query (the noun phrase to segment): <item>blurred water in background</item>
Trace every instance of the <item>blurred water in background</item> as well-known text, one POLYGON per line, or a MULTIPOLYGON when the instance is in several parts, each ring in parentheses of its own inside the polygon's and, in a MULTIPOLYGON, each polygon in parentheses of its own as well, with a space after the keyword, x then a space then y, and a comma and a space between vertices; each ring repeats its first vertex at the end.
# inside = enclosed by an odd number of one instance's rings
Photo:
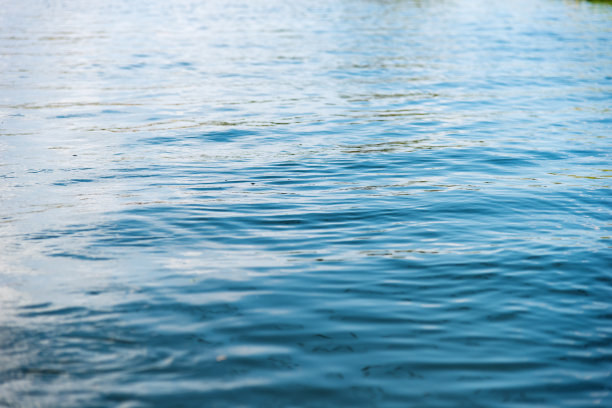
POLYGON ((605 2, 538 0, 487 1, 481 0, 147 1, 3 0, 0 13, 0 407, 92 407, 337 406, 432 407, 612 406, 612 255, 611 250, 612 6, 605 2))

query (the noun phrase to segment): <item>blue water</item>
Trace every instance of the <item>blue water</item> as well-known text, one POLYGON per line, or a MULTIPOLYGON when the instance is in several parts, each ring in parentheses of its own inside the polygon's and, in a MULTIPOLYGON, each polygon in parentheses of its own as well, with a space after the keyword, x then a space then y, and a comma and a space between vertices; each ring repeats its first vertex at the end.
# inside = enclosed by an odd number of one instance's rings
POLYGON ((148 1, 0 0, 0 407, 612 407, 612 162, 612 3, 562 0, 314 0, 148 1))

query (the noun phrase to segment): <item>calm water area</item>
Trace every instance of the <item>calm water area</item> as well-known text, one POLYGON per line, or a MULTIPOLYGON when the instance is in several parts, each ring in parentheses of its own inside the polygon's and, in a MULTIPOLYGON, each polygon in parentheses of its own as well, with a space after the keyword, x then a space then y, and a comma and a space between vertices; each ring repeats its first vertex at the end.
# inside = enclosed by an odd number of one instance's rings
POLYGON ((90 0, 0 0, 0 407, 612 407, 612 2, 568 0, 90 0))

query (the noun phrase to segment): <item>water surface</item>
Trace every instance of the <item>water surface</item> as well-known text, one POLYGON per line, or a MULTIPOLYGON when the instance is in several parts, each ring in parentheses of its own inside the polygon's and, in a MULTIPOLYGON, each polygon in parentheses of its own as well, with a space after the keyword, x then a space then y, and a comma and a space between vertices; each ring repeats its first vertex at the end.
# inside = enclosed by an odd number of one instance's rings
POLYGON ((333 1, 159 0, 54 1, 0 2, 0 407, 294 406, 307 407, 370 406, 393 407, 579 407, 612 405, 612 278, 611 226, 612 8, 609 3, 561 0, 333 1))

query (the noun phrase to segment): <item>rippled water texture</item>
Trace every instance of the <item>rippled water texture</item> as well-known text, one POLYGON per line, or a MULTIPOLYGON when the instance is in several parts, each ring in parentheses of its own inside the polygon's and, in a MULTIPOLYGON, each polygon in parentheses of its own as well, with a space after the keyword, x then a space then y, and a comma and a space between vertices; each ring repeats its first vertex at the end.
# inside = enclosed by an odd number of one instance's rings
POLYGON ((0 1, 0 406, 17 407, 355 407, 563 407, 612 406, 612 254, 611 249, 612 3, 559 0, 387 0, 229 0, 0 1))

